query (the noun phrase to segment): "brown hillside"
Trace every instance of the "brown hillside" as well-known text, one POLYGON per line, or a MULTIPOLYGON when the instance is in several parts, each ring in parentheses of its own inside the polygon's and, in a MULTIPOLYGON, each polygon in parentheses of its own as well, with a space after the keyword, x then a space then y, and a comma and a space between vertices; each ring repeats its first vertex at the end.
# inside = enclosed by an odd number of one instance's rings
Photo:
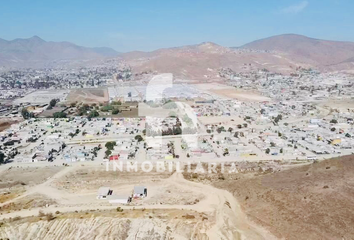
POLYGON ((354 155, 340 158, 330 159, 325 161, 270 174, 236 180, 226 180, 215 183, 216 187, 224 188, 230 191, 236 196, 246 213, 251 219, 267 228, 272 233, 280 238, 297 240, 302 239, 306 240, 311 239, 353 239, 354 231, 354 155))

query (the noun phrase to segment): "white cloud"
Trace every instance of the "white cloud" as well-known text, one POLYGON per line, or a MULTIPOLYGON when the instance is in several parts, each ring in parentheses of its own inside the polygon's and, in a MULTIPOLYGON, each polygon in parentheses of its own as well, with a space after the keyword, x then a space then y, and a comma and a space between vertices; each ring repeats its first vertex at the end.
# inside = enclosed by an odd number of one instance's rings
POLYGON ((286 14, 296 14, 301 12, 309 5, 308 1, 303 1, 301 2, 281 9, 281 11, 280 9, 281 13, 286 14))

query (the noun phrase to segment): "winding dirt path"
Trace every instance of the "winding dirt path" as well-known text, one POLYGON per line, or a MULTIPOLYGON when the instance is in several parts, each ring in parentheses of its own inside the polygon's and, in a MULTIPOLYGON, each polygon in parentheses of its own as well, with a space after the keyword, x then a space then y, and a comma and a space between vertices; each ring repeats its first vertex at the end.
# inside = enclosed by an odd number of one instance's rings
POLYGON ((168 180, 176 184, 181 188, 188 190, 199 191, 206 195, 206 199, 195 205, 193 205, 193 210, 204 212, 211 209, 215 212, 216 218, 216 224, 206 232, 210 240, 211 239, 277 239, 264 229, 257 226, 248 220, 234 196, 228 191, 216 188, 212 186, 186 180, 181 173, 174 173, 168 180))
MULTIPOLYGON (((168 204, 154 205, 126 206, 121 206, 121 208, 129 210, 134 209, 168 209, 191 210, 203 213, 208 212, 212 213, 215 217, 215 224, 205 232, 209 239, 259 239, 277 239, 270 233, 250 222, 242 211, 234 196, 230 192, 197 182, 192 182, 185 179, 181 173, 175 173, 169 178, 164 180, 168 183, 175 185, 180 189, 187 191, 191 191, 205 195, 206 197, 198 203, 194 205, 166 205, 168 204)), ((75 205, 57 206, 50 206, 46 208, 37 208, 8 213, 0 215, 0 219, 12 218, 17 216, 26 217, 38 215, 40 210, 45 213, 52 213, 56 211, 67 212, 97 210, 110 210, 118 207, 115 205, 101 205, 96 203, 88 204, 84 204, 74 201, 75 205)), ((51 179, 30 189, 24 195, 2 204, 10 203, 34 193, 39 193, 44 194, 51 198, 58 199, 65 196, 58 196, 58 190, 49 185, 55 180, 62 177, 75 168, 67 168, 54 175, 51 179)), ((73 196, 77 199, 80 199, 80 196, 73 196)))

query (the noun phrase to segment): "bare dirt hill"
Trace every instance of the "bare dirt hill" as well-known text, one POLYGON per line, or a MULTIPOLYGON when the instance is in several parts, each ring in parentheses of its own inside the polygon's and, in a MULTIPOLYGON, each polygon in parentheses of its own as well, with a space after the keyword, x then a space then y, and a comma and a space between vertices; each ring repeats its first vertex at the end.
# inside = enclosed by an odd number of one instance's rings
POLYGON ((331 41, 311 38, 305 36, 293 34, 284 34, 254 41, 241 47, 244 49, 248 49, 265 50, 286 53, 289 58, 299 63, 308 63, 321 68, 329 70, 340 70, 353 67, 354 59, 354 42, 331 41), (348 63, 353 63, 349 65, 348 63))
POLYGON ((214 43, 207 42, 197 45, 193 45, 174 48, 162 49, 151 52, 134 52, 123 54, 121 56, 132 68, 134 73, 138 73, 148 71, 153 71, 159 73, 167 72, 172 73, 178 78, 204 80, 215 79, 219 78, 219 70, 222 68, 229 68, 235 71, 242 72, 248 72, 266 68, 277 72, 288 73, 293 71, 298 65, 285 57, 276 54, 265 52, 245 51, 221 46, 214 43))
POLYGON ((223 176, 223 180, 215 180, 212 184, 217 187, 225 189, 233 193, 236 197, 246 214, 251 220, 264 227, 277 237, 281 239, 314 239, 329 239, 333 240, 338 239, 353 239, 354 233, 354 155, 344 157, 326 160, 321 162, 294 168, 278 172, 265 174, 256 174, 251 177, 247 174, 238 174, 236 178, 232 174, 223 176))

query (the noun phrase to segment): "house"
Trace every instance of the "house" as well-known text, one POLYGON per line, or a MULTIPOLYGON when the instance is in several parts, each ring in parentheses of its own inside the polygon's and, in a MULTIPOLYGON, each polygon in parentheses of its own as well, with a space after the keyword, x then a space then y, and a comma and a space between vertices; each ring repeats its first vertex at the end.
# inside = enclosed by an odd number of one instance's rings
POLYGON ((341 144, 342 140, 341 138, 336 138, 332 140, 331 143, 333 145, 337 145, 341 144))
POLYGON ((97 199, 106 199, 107 197, 108 196, 112 195, 113 190, 112 190, 108 187, 100 187, 98 191, 97 199))
POLYGON ((119 160, 119 154, 117 155, 113 155, 109 157, 109 161, 114 161, 119 160))
POLYGON ((142 198, 147 197, 147 188, 143 186, 135 186, 134 188, 133 197, 138 198, 142 198))
POLYGON ((128 204, 130 203, 132 199, 131 196, 127 195, 120 195, 122 196, 117 195, 113 195, 109 197, 109 203, 114 204, 128 204))

